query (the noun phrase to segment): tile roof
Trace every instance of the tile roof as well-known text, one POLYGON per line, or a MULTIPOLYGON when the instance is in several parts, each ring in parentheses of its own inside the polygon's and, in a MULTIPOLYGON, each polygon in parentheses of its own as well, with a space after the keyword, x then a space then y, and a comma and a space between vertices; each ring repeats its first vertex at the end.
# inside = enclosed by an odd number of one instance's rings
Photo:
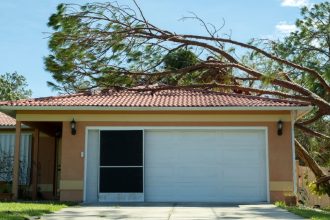
POLYGON ((1 112, 0 113, 0 126, 15 126, 16 122, 17 121, 13 118, 1 112))
POLYGON ((0 106, 27 106, 31 107, 52 106, 67 106, 75 107, 79 106, 118 107, 283 107, 304 106, 308 106, 310 103, 282 99, 278 99, 246 95, 215 92, 203 90, 161 90, 156 92, 146 91, 132 91, 124 90, 120 91, 110 90, 105 91, 80 93, 69 95, 63 95, 51 97, 37 98, 14 101, 2 102, 1 101, 0 106))

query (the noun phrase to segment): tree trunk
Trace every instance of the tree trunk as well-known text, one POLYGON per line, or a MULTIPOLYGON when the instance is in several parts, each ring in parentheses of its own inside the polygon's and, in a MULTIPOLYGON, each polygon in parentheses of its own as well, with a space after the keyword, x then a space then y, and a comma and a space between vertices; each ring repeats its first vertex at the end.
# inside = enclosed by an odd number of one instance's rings
POLYGON ((330 181, 326 174, 323 172, 321 168, 316 162, 309 154, 306 150, 299 142, 300 141, 295 140, 295 148, 296 154, 300 160, 304 162, 311 170, 314 173, 316 180, 318 188, 321 185, 326 188, 326 192, 329 197, 330 197, 330 181))

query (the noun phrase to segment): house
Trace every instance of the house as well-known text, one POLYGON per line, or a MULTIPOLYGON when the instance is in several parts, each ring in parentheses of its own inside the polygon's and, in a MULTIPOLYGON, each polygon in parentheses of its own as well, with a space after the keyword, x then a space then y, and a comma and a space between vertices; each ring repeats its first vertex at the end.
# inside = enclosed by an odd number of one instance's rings
MULTIPOLYGON (((154 202, 232 202, 237 203, 272 202, 284 199, 284 193, 296 191, 294 137, 293 125, 295 120, 307 113, 312 107, 307 103, 303 102, 200 90, 126 91, 109 90, 15 101, 0 103, 0 110, 16 117, 16 161, 22 122, 34 129, 34 150, 48 147, 41 143, 41 131, 56 140, 56 153, 48 152, 42 153, 37 157, 45 157, 52 153, 55 157, 57 170, 53 187, 59 192, 59 199, 64 201, 105 202, 139 201, 154 202)), ((17 196, 17 164, 14 173, 13 193, 17 196)), ((33 175, 32 185, 35 191, 37 179, 42 177, 33 175)), ((32 173, 38 172, 39 167, 33 166, 32 173)))
MULTIPOLYGON (((55 139, 42 132, 39 138, 39 143, 40 147, 37 153, 41 155, 37 161, 38 171, 38 176, 37 191, 39 199, 52 199, 56 198, 56 192, 53 192, 54 155, 55 147, 55 139)), ((30 196, 30 190, 29 186, 31 181, 32 152, 33 148, 32 144, 33 140, 33 129, 23 124, 21 128, 21 132, 19 164, 19 173, 20 171, 19 185, 21 189, 21 196, 30 196)), ((0 163, 12 164, 12 159, 14 155, 16 133, 15 132, 16 120, 13 118, 1 112, 0 113, 0 163)), ((8 167, 0 165, 0 182, 8 182, 12 181, 12 166, 8 167)))

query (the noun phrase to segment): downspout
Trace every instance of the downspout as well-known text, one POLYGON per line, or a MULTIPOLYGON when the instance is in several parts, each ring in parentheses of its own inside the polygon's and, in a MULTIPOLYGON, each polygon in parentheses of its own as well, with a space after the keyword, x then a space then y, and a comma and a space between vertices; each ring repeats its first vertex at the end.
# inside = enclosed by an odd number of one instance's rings
POLYGON ((294 125, 297 118, 297 112, 296 110, 292 110, 291 113, 291 136, 292 154, 293 172, 293 182, 294 186, 293 187, 294 191, 293 191, 296 195, 297 191, 297 177, 296 162, 295 145, 295 138, 294 125))

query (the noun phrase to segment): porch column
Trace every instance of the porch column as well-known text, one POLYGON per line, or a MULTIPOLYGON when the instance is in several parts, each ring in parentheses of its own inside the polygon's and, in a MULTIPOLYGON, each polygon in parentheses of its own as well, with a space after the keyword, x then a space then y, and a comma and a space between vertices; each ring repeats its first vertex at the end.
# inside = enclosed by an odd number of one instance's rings
POLYGON ((13 198, 15 201, 18 197, 18 193, 19 175, 19 169, 20 151, 21 133, 21 123, 20 121, 16 121, 16 136, 15 143, 14 156, 13 167, 13 171, 12 188, 13 198))
POLYGON ((37 198, 37 191, 38 173, 38 160, 39 142, 39 129, 35 129, 34 131, 33 138, 33 148, 32 165, 32 189, 31 187, 32 193, 32 200, 36 200, 37 198))

